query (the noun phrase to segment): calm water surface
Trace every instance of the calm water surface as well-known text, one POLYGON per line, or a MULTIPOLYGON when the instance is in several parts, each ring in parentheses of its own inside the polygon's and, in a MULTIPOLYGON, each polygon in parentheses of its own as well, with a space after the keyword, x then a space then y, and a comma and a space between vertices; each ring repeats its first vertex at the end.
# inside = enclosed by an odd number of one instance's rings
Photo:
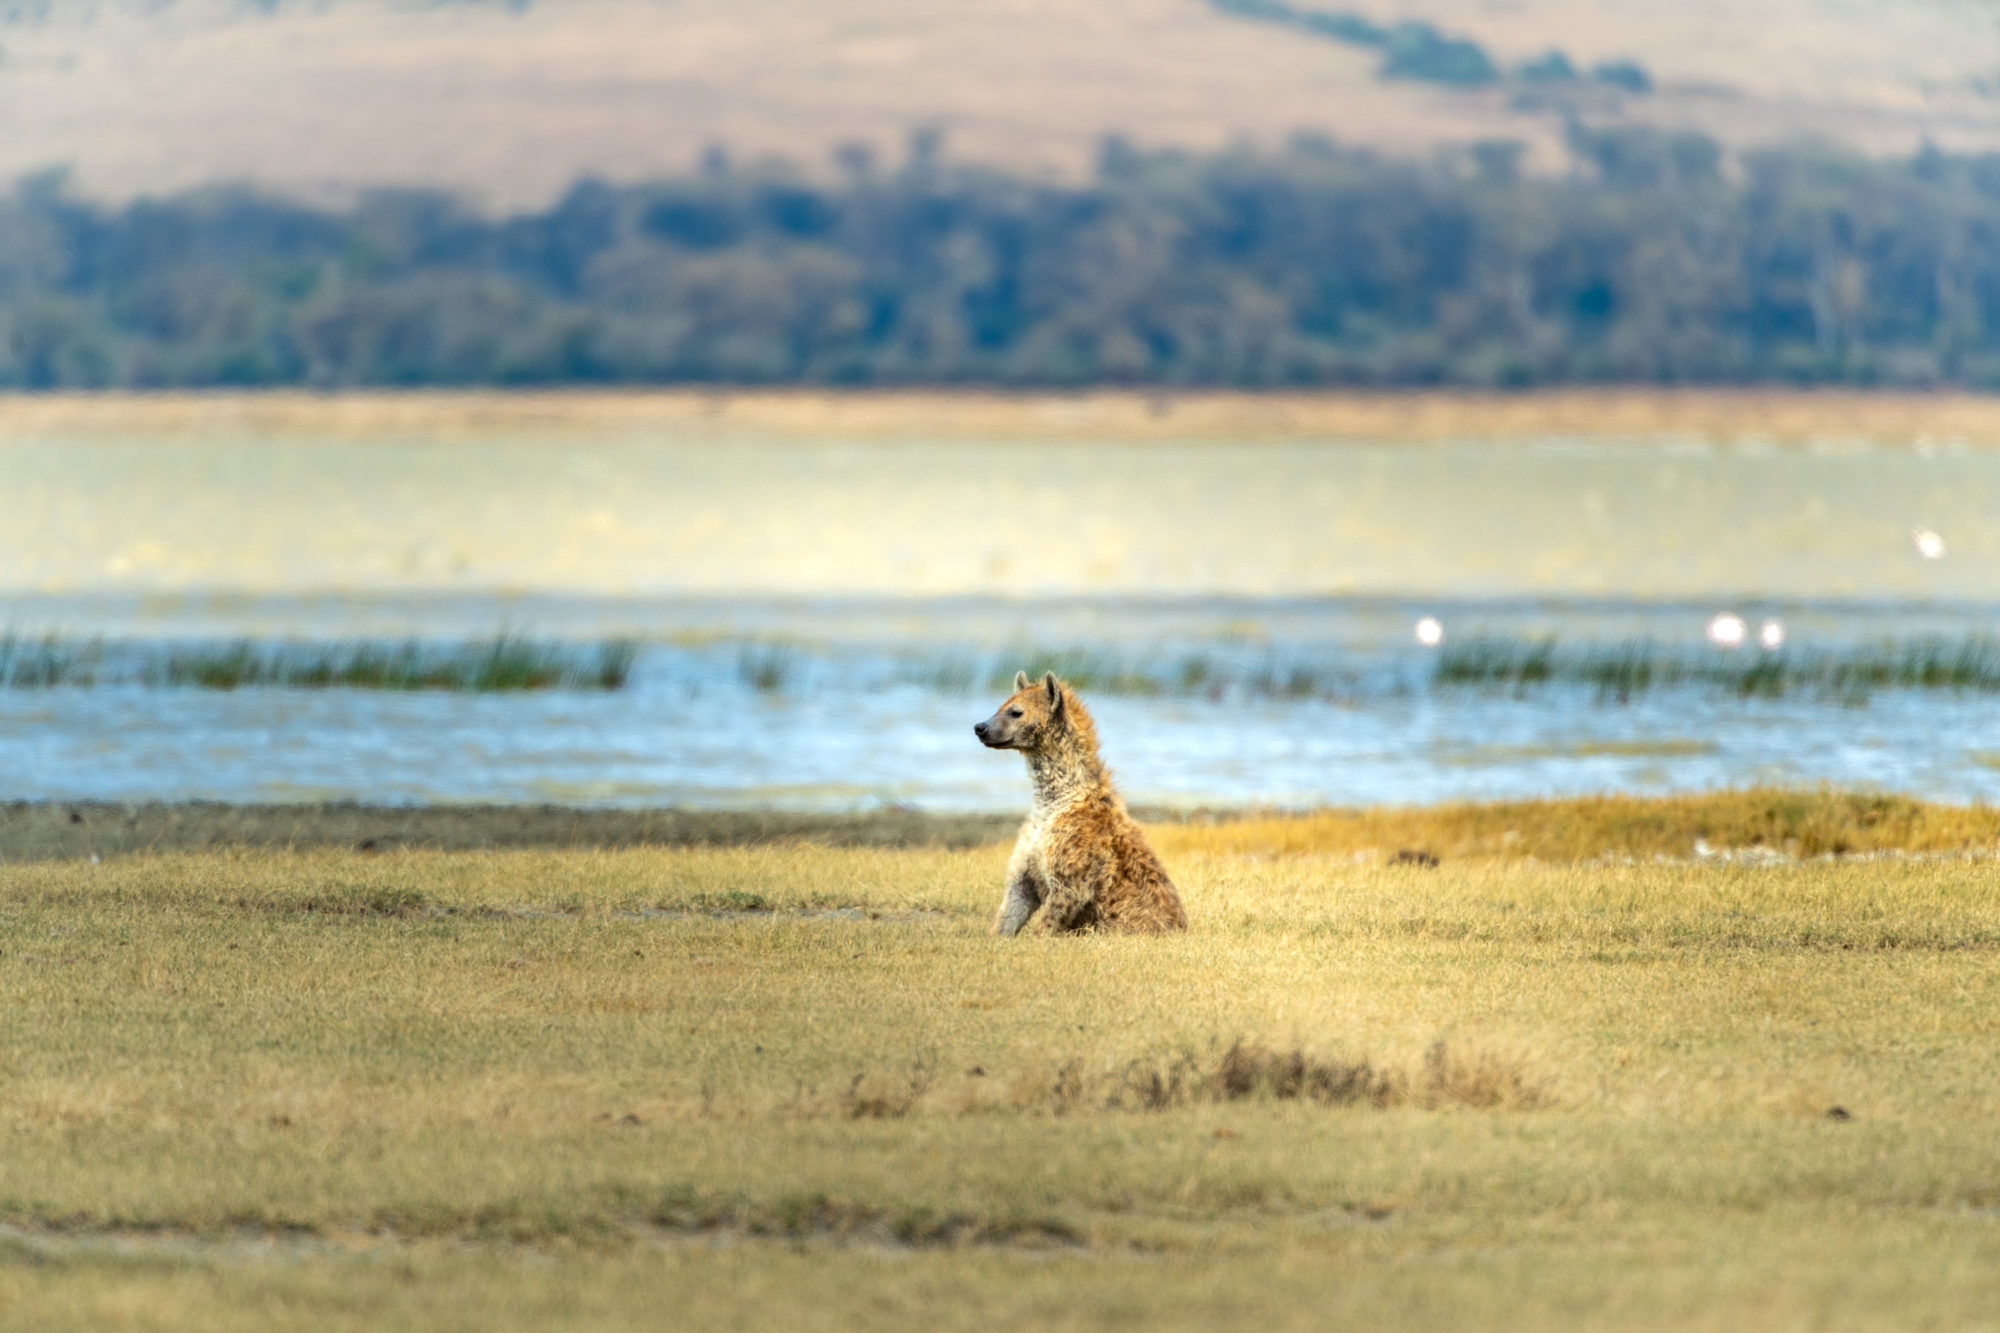
MULTIPOLYGON (((1311 602, 976 604, 958 601, 861 606, 734 602, 703 605, 541 604, 541 619, 576 631, 648 633, 625 689, 505 694, 249 688, 227 691, 121 684, 0 691, 0 799, 504 801, 844 810, 890 805, 969 811, 1018 807, 1026 792, 1019 759, 982 750, 969 731, 1004 692, 999 677, 1080 651, 1172 681, 1181 662, 1202 661, 1228 683, 1137 697, 1100 690, 1091 697, 1110 757, 1134 801, 1180 806, 1368 804, 1620 790, 1654 792, 1750 783, 1838 783, 1960 800, 2000 798, 2000 696, 1945 690, 1887 690, 1835 699, 1810 690, 1762 700, 1698 684, 1641 691, 1620 699, 1590 685, 1438 686, 1434 654, 1411 637, 1417 618, 1435 614, 1453 635, 1482 632, 1574 642, 1609 633, 1704 651, 1705 606, 1643 603, 1311 602), (1311 669, 1308 698, 1245 688, 1243 680, 1311 669)), ((1753 625, 1781 616, 1794 644, 1833 645, 2000 625, 1991 607, 1924 611, 1845 604, 1743 606, 1753 625)), ((347 610, 377 632, 499 619, 500 608, 374 605, 347 610)), ((243 618, 261 625, 286 616, 267 604, 243 618)), ((324 607, 292 609, 301 623, 325 618, 324 607)))
POLYGON ((1413 625, 1435 615, 1452 645, 1483 633, 1580 645, 1644 640, 1696 653, 1716 612, 1782 621, 1789 651, 2000 632, 2000 451, 1856 447, 1714 448, 1687 441, 1396 446, 1296 443, 923 445, 674 438, 402 441, 50 439, 0 444, 0 625, 146 644, 202 639, 477 638, 503 628, 580 641, 631 634, 644 645, 625 690, 501 695, 98 686, 0 690, 0 799, 521 801, 811 808, 1009 809, 1026 799, 1019 759, 982 751, 969 732, 999 697, 990 676, 1076 654, 1153 667, 1200 658, 1232 680, 1309 665, 1313 684, 1299 696, 1229 687, 1091 697, 1130 798, 1169 805, 1320 805, 1825 781, 1961 800, 2000 798, 2000 696, 1937 689, 1754 699, 1695 685, 1615 697, 1585 685, 1440 687, 1413 625), (1945 554, 1926 558, 1919 533, 1937 533, 1945 554))

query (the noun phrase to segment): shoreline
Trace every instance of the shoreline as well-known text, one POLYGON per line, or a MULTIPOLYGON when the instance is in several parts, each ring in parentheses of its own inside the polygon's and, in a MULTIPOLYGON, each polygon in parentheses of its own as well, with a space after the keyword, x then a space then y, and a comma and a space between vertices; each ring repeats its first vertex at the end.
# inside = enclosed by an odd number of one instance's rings
MULTIPOLYGON (((1394 807, 1276 810, 1255 808, 1133 809, 1166 855, 1237 854, 1259 857, 1314 856, 1348 864, 1494 858, 1560 862, 1681 860, 1766 863, 1871 855, 2000 855, 2000 808, 1828 789, 1742 788, 1652 796, 1603 795, 1394 807)), ((279 804, 17 801, 0 804, 0 863, 77 861, 120 856, 241 850, 387 852, 570 851, 809 844, 833 848, 972 848, 1001 846, 1012 838, 1025 812, 939 813, 903 808, 832 814, 745 809, 617 808, 540 805, 393 806, 346 802, 279 804)))
POLYGON ((0 862, 77 860, 95 857, 244 848, 349 850, 366 854, 400 850, 461 851, 614 849, 640 847, 740 846, 774 842, 811 842, 843 847, 976 846, 1010 835, 1019 822, 1019 815, 950 815, 895 809, 849 815, 746 810, 620 809, 560 806, 486 805, 394 806, 357 803, 241 804, 203 801, 118 803, 53 801, 0 804, 0 862))
POLYGON ((1508 393, 1449 390, 1268 392, 1095 389, 1072 393, 913 389, 825 390, 697 387, 665 389, 422 390, 0 394, 0 444, 70 434, 299 434, 318 438, 477 437, 496 432, 616 435, 658 431, 707 436, 935 441, 994 440, 1180 442, 1254 440, 1438 442, 1584 436, 1702 441, 1736 445, 1831 443, 2000 446, 2000 395, 1774 388, 1567 388, 1508 393))

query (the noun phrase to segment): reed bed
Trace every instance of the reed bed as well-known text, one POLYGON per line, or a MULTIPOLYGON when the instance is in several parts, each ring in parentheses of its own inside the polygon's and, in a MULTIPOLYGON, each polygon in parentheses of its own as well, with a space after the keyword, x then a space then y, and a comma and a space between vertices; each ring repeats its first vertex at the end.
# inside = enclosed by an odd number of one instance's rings
POLYGON ((1957 638, 1934 636, 1817 648, 1754 649, 1692 648, 1645 639, 1609 644, 1563 645, 1553 638, 1474 637, 1440 649, 1431 682, 1438 686, 1494 686, 1517 689, 1552 684, 1583 685, 1620 700, 1653 689, 1714 688, 1748 698, 1774 698, 1801 692, 1857 702, 1880 690, 1932 689, 1988 693, 2000 691, 2000 641, 1983 634, 1957 638))
POLYGON ((556 689, 617 690, 627 684, 639 646, 626 638, 579 644, 533 639, 504 633, 483 641, 459 643, 356 641, 329 642, 235 640, 223 643, 167 644, 106 644, 103 640, 75 641, 54 633, 35 638, 11 633, 0 637, 0 688, 20 689, 128 685, 232 690, 241 688, 346 689, 491 693, 556 689))
POLYGON ((31 636, 9 631, 0 634, 0 688, 47 688, 62 685, 86 685, 95 683, 103 651, 101 641, 74 641, 55 634, 31 636))
POLYGON ((1652 690, 1705 689, 1756 699, 1806 694, 1852 705, 1886 689, 2000 693, 2000 639, 1985 635, 1939 636, 1772 650, 1677 644, 1650 639, 1565 644, 1552 637, 1478 635, 1443 646, 1427 668, 1379 658, 1372 663, 1328 650, 1287 653, 1222 644, 1210 651, 1114 650, 1073 646, 1022 646, 992 656, 944 655, 905 663, 902 679, 944 692, 1011 689, 1015 670, 1052 670, 1082 691, 1115 696, 1271 700, 1348 697, 1370 691, 1416 688, 1497 688, 1518 691, 1547 686, 1586 686, 1605 701, 1621 701, 1652 690))
POLYGON ((1015 672, 1027 669, 1032 676, 1050 670, 1082 692, 1127 697, 1185 697, 1277 699, 1300 699, 1352 693, 1364 685, 1364 673, 1353 661, 1286 656, 1267 652, 1245 653, 1226 644, 1213 651, 1175 651, 1163 648, 1142 648, 1124 651, 1078 646, 1020 646, 991 655, 947 654, 905 661, 898 678, 941 692, 1012 691, 1015 672))
MULTIPOLYGON (((1123 697, 1261 701, 1324 699, 1417 689, 1588 687, 1603 701, 1620 701, 1654 690, 1704 689, 1755 699, 1804 694, 1852 705, 1889 689, 2000 693, 2000 639, 1988 635, 1940 636, 1776 650, 1726 649, 1645 639, 1565 644, 1552 637, 1479 635, 1445 645, 1431 659, 1345 654, 1333 649, 1272 649, 1224 640, 1197 647, 1149 646, 1020 645, 992 653, 969 649, 895 655, 874 685, 905 684, 951 695, 1010 691, 1016 670, 1052 671, 1085 693, 1123 697)), ((577 643, 502 634, 476 642, 350 640, 330 642, 236 640, 187 644, 148 644, 9 632, 0 636, 0 689, 127 684, 161 687, 504 691, 623 688, 641 648, 630 638, 577 643)), ((804 687, 827 650, 796 641, 743 640, 734 647, 738 682, 760 694, 783 695, 804 687)), ((847 687, 870 688, 865 671, 847 687)))

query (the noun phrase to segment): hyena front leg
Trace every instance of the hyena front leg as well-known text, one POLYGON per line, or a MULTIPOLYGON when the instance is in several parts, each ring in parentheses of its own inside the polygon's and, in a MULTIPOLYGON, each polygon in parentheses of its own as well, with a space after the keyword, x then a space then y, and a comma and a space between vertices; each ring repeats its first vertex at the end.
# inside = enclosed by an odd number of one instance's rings
POLYGON ((1042 902, 1038 887, 1032 876, 1024 874, 1010 878, 993 930, 995 936, 1008 937, 1017 934, 1042 902))
POLYGON ((1005 895, 993 927, 993 934, 1002 937, 1010 937, 1018 933, 1041 904, 1043 895, 1039 881, 1030 868, 1024 865, 1010 865, 1005 895))

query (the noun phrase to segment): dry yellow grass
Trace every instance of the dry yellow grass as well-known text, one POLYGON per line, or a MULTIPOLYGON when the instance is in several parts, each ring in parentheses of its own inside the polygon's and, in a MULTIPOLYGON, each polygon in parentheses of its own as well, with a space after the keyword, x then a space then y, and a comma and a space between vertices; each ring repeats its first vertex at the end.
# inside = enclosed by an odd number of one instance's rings
POLYGON ((1989 395, 1828 390, 1610 388, 1549 390, 1515 394, 1439 391, 1274 393, 1094 391, 1072 394, 959 391, 793 391, 651 390, 355 392, 329 396, 302 392, 0 394, 0 442, 75 434, 158 435, 300 434, 320 438, 365 437, 438 438, 523 434, 672 432, 677 434, 884 440, 1204 440, 1310 439, 1427 442, 1580 436, 1641 439, 1680 438, 1726 443, 2000 444, 2000 397, 1989 395))
POLYGON ((1161 831, 1195 926, 1185 937, 994 941, 983 933, 1005 852, 790 847, 603 853, 225 853, 1 867, 0 1318, 33 1328, 637 1327, 662 1315, 718 1326, 1317 1326, 1958 1327, 1999 1318, 2000 909, 1990 863, 1953 858, 1754 865, 1541 863, 1492 855, 1421 869, 1323 851, 1223 850, 1230 828, 1161 831))
POLYGON ((2000 809, 1936 804, 1903 797, 1822 790, 1752 789, 1654 797, 1611 796, 1354 810, 1225 819, 1212 824, 1166 825, 1154 831, 1163 849, 1235 854, 1353 856, 1373 861, 1406 849, 1454 859, 1464 857, 1529 858, 1548 861, 1671 858, 1750 853, 1792 858, 1903 853, 1990 856, 2000 852, 2000 809))

